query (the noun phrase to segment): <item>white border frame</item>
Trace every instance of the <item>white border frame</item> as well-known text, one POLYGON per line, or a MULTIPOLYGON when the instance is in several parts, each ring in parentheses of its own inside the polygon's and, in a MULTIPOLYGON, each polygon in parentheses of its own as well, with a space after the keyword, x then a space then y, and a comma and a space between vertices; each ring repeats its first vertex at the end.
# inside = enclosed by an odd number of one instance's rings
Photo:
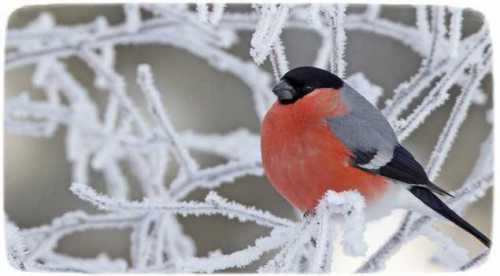
MULTIPOLYGON (((458 7, 471 8, 483 14, 486 18, 490 30, 493 48, 494 71, 493 91, 500 91, 500 80, 495 79, 497 75, 496 65, 500 63, 500 57, 496 53, 500 53, 500 16, 497 14, 500 10, 500 2, 492 0, 411 0, 387 0, 383 1, 373 0, 362 0, 354 1, 350 0, 316 1, 312 0, 306 1, 286 0, 280 1, 266 1, 258 0, 242 1, 238 0, 222 1, 217 0, 207 1, 198 1, 194 0, 184 2, 207 2, 211 3, 216 2, 245 3, 274 2, 301 3, 307 2, 312 3, 330 3, 341 2, 353 4, 359 4, 374 3, 383 4, 450 5, 458 7)), ((4 58, 5 40, 8 20, 10 15, 16 10, 23 7, 33 5, 62 4, 92 4, 119 3, 150 2, 172 3, 180 1, 165 0, 161 1, 155 0, 104 0, 100 1, 92 0, 14 0, 7 0, 2 3, 0 11, 0 73, 0 90, 4 91, 4 58)), ((493 188, 494 195, 493 206, 493 219, 492 250, 486 262, 478 267, 469 270, 465 272, 457 272, 451 274, 465 273, 459 275, 497 275, 500 268, 500 263, 493 260, 500 260, 500 252, 496 243, 499 239, 498 235, 499 231, 500 213, 495 211, 498 209, 498 198, 500 198, 500 189, 493 188)), ((4 275, 26 275, 26 273, 13 268, 8 262, 6 254, 5 233, 4 220, 5 222, 5 213, 3 209, 0 212, 0 272, 4 275)), ((0 206, 4 207, 3 183, 4 181, 4 166, 3 162, 4 158, 4 130, 3 123, 0 132, 0 173, 1 177, 0 182, 0 206)), ((499 113, 494 110, 494 156, 500 156, 499 151, 499 137, 497 124, 500 122, 499 113)), ((3 122, 4 118, 4 92, 0 98, 0 121, 3 122)), ((499 105, 498 96, 493 96, 494 109, 499 105)), ((495 162, 494 166, 495 172, 500 171, 499 163, 495 162)), ((43 273, 27 272, 31 275, 47 275, 47 272, 43 273)), ((57 275, 79 275, 75 273, 53 273, 57 275)), ((382 275, 398 275, 401 273, 393 273, 381 272, 382 275)), ((418 272, 412 273, 404 273, 412 275, 418 272)), ((159 274, 149 274, 152 275, 161 275, 159 274)))

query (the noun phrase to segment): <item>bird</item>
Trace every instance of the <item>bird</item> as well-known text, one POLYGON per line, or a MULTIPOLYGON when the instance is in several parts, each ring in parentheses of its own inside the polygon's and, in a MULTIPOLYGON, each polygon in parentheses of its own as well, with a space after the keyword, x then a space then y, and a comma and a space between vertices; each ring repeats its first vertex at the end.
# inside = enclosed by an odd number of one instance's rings
POLYGON ((491 240, 445 204, 441 197, 453 196, 433 183, 421 165, 414 157, 399 141, 391 125, 380 111, 353 88, 333 73, 316 67, 304 66, 295 68, 285 73, 272 89, 277 99, 264 116, 261 127, 261 152, 263 169, 272 186, 292 205, 306 214, 313 212, 326 191, 342 192, 354 190, 362 195, 366 203, 365 213, 368 220, 374 220, 390 214, 391 210, 402 209, 414 211, 427 216, 445 218, 472 235, 487 247, 491 245, 491 240))

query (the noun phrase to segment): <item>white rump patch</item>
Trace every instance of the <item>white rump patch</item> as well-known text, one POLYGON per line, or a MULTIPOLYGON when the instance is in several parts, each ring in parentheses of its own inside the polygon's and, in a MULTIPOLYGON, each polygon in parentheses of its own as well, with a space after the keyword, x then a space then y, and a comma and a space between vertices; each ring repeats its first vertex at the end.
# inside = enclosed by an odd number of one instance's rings
POLYGON ((369 163, 361 165, 359 165, 359 167, 370 170, 376 170, 390 162, 392 160, 393 154, 391 151, 379 151, 372 159, 369 163))

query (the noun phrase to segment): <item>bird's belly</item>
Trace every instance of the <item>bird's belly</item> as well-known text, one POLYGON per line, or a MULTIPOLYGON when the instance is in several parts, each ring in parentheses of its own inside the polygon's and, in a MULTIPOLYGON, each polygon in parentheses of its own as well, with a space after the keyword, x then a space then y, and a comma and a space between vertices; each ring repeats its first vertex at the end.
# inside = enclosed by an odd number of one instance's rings
POLYGON ((290 136, 285 136, 281 133, 273 133, 273 130, 268 130, 262 138, 262 154, 264 169, 273 186, 292 204, 303 211, 313 209, 328 189, 337 192, 356 190, 364 196, 368 203, 381 196, 387 188, 387 183, 384 177, 365 172, 349 165, 350 151, 336 138, 327 127, 321 125, 304 130, 296 131, 290 136), (287 139, 275 139, 272 137, 287 137, 287 139))

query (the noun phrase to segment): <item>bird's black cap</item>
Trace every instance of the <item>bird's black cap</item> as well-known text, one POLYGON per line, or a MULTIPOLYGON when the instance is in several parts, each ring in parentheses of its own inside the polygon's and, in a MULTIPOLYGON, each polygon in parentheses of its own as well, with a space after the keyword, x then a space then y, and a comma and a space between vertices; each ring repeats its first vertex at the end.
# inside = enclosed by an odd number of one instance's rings
POLYGON ((295 68, 289 71, 283 76, 278 84, 273 87, 273 93, 275 93, 281 104, 290 104, 295 102, 309 93, 319 88, 329 88, 340 89, 343 85, 342 79, 328 71, 314 67, 306 66, 295 68))

